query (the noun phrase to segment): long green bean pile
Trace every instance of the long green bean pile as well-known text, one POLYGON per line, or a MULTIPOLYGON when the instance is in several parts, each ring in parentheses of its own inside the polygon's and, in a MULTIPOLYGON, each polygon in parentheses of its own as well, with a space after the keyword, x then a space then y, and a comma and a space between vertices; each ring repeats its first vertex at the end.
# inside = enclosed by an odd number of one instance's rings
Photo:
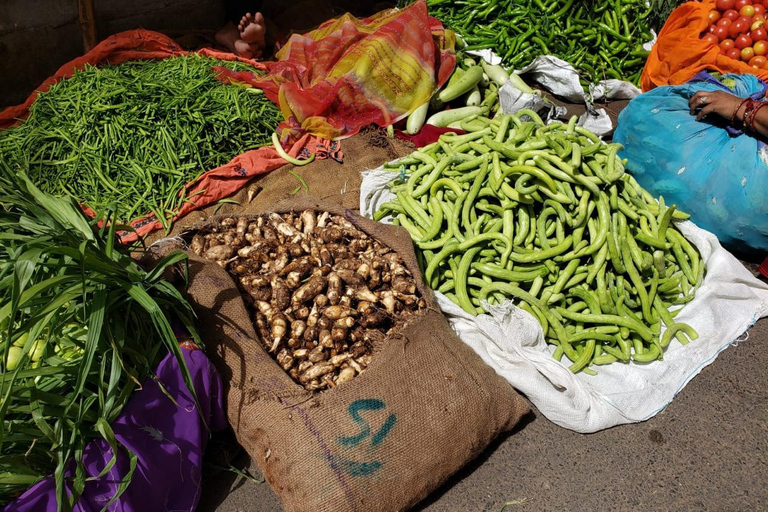
POLYGON ((28 174, 43 191, 59 196, 72 195, 77 201, 99 211, 118 203, 121 207, 120 220, 127 221, 152 212, 162 221, 172 216, 188 198, 180 194, 183 186, 208 170, 224 164, 243 151, 269 144, 271 135, 281 118, 279 110, 257 90, 221 84, 210 69, 216 65, 252 71, 250 66, 190 54, 156 61, 133 61, 113 66, 89 67, 58 83, 40 95, 31 107, 29 117, 19 125, 0 132, 0 157, 28 174))
POLYGON ((617 154, 620 144, 604 145, 594 134, 576 124, 575 116, 569 123, 544 124, 532 111, 522 111, 516 115, 461 123, 468 134, 444 134, 439 141, 392 165, 402 173, 391 185, 397 199, 382 205, 373 218, 380 220, 389 215, 412 235, 427 282, 472 315, 484 312, 484 300, 491 305, 512 297, 541 322, 547 341, 556 345, 556 358, 568 357, 572 372, 618 361, 649 362, 660 358, 674 335, 683 344, 698 336, 690 326, 676 322, 670 307, 690 302, 703 278, 705 266, 695 249, 670 222, 689 216, 656 200, 627 174, 617 154), (660 336, 662 323, 667 330, 660 336))
POLYGON ((519 69, 529 64, 539 55, 554 55, 572 64, 579 73, 584 87, 603 79, 615 78, 638 84, 647 53, 641 46, 652 39, 647 18, 651 11, 644 0, 589 1, 585 0, 535 0, 531 2, 487 0, 427 0, 430 14, 464 37, 468 49, 492 49, 502 57, 503 64, 514 69, 519 69))
MULTIPOLYGON (((91 439, 102 438, 117 452, 118 443, 110 426, 131 396, 137 385, 151 374, 159 360, 170 351, 175 355, 190 393, 195 396, 191 378, 170 323, 174 315, 194 334, 191 307, 170 284, 162 280, 163 269, 185 258, 184 253, 171 254, 151 272, 142 271, 115 240, 115 222, 108 228, 97 228, 72 199, 54 198, 40 191, 23 174, 17 174, 0 159, 0 392, 0 508, 47 475, 55 475, 59 510, 71 510, 83 489, 87 475, 82 465, 83 448, 91 439), (64 471, 71 467, 71 478, 64 471)), ((132 469, 116 489, 121 494, 131 481, 132 469)), ((129 467, 134 468, 138 457, 129 450, 122 450, 129 458, 129 467)))

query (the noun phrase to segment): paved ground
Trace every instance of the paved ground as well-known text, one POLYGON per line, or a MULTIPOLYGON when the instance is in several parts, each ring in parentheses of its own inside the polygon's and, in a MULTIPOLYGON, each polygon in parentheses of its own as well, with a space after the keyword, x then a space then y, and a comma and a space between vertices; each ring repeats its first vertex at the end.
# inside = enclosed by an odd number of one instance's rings
MULTIPOLYGON (((498 511, 509 501, 508 511, 712 511, 725 512, 768 510, 768 400, 764 391, 767 383, 768 353, 761 345, 768 339, 768 321, 762 320, 752 328, 747 339, 727 349, 683 390, 668 408, 647 422, 617 427, 591 435, 578 434, 556 426, 535 411, 516 431, 500 440, 417 508, 423 512, 452 511, 498 511)), ((278 499, 267 484, 250 482, 229 473, 221 473, 205 480, 203 500, 198 512, 276 512, 282 510, 278 499)), ((249 467, 247 456, 235 460, 242 467, 249 467)))
MULTIPOLYGON (((749 332, 747 338, 724 351, 712 365, 704 369, 663 412, 645 423, 617 427, 587 436, 560 428, 535 411, 511 434, 501 438, 417 508, 421 512, 500 511, 506 502, 512 502, 505 511, 702 511, 731 512, 768 510, 768 399, 764 390, 768 385, 768 353, 761 345, 768 340, 768 320, 759 321, 749 332)), ((264 190, 250 206, 258 210, 288 194, 296 183, 289 173, 293 170, 305 177, 314 192, 321 179, 328 190, 341 191, 325 198, 354 207, 359 196, 359 170, 377 166, 381 153, 375 154, 373 140, 360 147, 349 141, 344 147, 349 162, 358 162, 357 166, 335 164, 320 171, 312 165, 297 169, 287 166, 263 178, 264 190)), ((276 512, 282 510, 279 500, 266 483, 255 483, 228 472, 211 472, 204 480, 203 498, 198 512, 276 512)), ((258 471, 243 454, 234 458, 234 466, 258 475, 258 471)), ((209 212, 203 210, 180 222, 180 226, 201 221, 209 212)), ((231 444, 216 444, 211 452, 220 457, 231 444)), ((395 143, 392 152, 403 155, 408 149, 395 143)), ((234 205, 225 205, 220 212, 236 211, 234 205)))
MULTIPOLYGON (((416 508, 420 512, 461 512, 500 511, 507 502, 506 512, 521 511, 700 511, 733 512, 768 510, 768 399, 764 390, 768 387, 768 353, 761 345, 768 340, 768 319, 757 323, 743 340, 724 351, 712 365, 704 369, 678 396, 668 408, 645 423, 617 427, 591 435, 578 434, 554 425, 535 410, 513 433, 504 436, 416 508)), ((263 190, 245 210, 263 211, 280 199, 289 196, 297 181, 289 174, 292 170, 305 178, 315 196, 319 188, 330 192, 321 197, 355 208, 359 202, 359 170, 372 168, 411 150, 402 144, 371 139, 361 147, 349 140, 341 146, 347 154, 344 165, 317 163, 302 168, 282 167, 262 179, 263 190)), ((206 476, 199 512, 281 512, 280 501, 266 483, 257 483, 232 473, 211 468, 206 476)), ((211 464, 221 466, 223 454, 231 454, 234 467, 260 477, 257 469, 229 438, 217 438, 210 451, 211 464)), ((218 206, 194 213, 178 223, 174 233, 206 219, 218 206)), ((627 102, 614 102, 603 106, 614 120, 627 102)), ((569 115, 581 115, 584 106, 555 102, 567 106, 569 115)), ((235 205, 224 205, 218 213, 245 212, 235 205)), ((243 191, 234 198, 245 206, 243 191)), ((150 240, 163 236, 157 233, 150 240)))

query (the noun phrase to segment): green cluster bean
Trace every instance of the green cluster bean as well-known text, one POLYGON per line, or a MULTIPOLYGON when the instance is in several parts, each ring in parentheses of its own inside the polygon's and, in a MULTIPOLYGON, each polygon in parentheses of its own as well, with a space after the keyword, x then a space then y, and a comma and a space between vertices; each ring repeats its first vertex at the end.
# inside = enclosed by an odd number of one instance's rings
POLYGON ((30 108, 29 116, 18 125, 0 132, 0 157, 18 170, 23 170, 45 192, 60 196, 71 196, 96 211, 104 211, 115 205, 120 207, 120 221, 128 221, 152 212, 164 223, 193 197, 185 194, 184 186, 206 171, 225 164, 239 153, 272 143, 270 137, 283 116, 260 90, 222 84, 214 75, 213 66, 222 66, 241 71, 255 71, 251 66, 190 54, 156 61, 134 61, 97 68, 89 65, 39 95, 30 108))
POLYGON ((444 134, 438 142, 419 150, 417 156, 399 161, 401 177, 391 184, 397 199, 382 205, 373 217, 379 221, 389 216, 411 233, 427 283, 471 314, 478 314, 511 297, 540 321, 547 341, 556 346, 555 357, 567 357, 571 371, 593 372, 589 367, 618 361, 646 363, 660 358, 673 337, 684 344, 698 336, 690 326, 675 321, 675 308, 692 300, 706 269, 696 249, 679 232, 672 221, 687 219, 688 215, 650 196, 624 169, 624 163, 618 156, 619 144, 603 144, 593 134, 571 122, 546 124, 524 111, 515 115, 481 119, 476 129, 464 135, 444 134))
POLYGON ((604 79, 619 79, 638 84, 648 52, 641 46, 653 39, 648 19, 654 8, 643 0, 590 1, 586 0, 538 0, 531 2, 505 2, 482 0, 427 0, 429 12, 463 37, 466 50, 492 49, 501 56, 503 65, 515 69, 523 68, 540 55, 554 55, 572 64, 580 75, 582 84, 587 92, 590 85, 604 79))

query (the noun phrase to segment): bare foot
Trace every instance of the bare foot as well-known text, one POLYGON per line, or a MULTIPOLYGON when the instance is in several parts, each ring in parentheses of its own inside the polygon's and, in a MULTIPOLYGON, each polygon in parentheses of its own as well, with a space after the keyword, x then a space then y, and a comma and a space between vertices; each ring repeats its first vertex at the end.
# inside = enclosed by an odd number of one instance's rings
POLYGON ((217 43, 239 56, 246 58, 253 58, 262 56, 262 48, 257 48, 255 44, 248 43, 241 39, 239 29, 232 23, 228 23, 216 33, 215 38, 217 43))
POLYGON ((265 39, 266 33, 266 24, 263 16, 259 11, 253 15, 249 13, 242 18, 238 27, 240 39, 250 46, 251 52, 255 55, 261 55, 266 45, 265 39))

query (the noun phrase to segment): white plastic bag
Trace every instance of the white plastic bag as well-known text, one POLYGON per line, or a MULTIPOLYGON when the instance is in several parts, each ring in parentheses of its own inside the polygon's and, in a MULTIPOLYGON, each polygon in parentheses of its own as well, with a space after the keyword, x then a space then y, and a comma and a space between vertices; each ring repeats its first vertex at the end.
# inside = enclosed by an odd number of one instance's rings
MULTIPOLYGON (((588 111, 579 119, 579 125, 583 126, 601 137, 610 133, 613 129, 612 121, 604 109, 596 109, 592 106, 594 101, 632 99, 641 93, 640 89, 628 82, 613 79, 601 81, 590 87, 591 94, 586 94, 581 86, 578 73, 572 65, 563 60, 553 56, 539 56, 530 64, 515 73, 526 74, 552 94, 565 98, 575 103, 585 103, 588 111)), ((510 84, 506 84, 498 91, 503 113, 513 114, 524 108, 535 110, 545 102, 534 95, 522 93, 510 84)), ((500 64, 501 58, 489 49, 467 52, 482 58, 491 64, 500 64)))
MULTIPOLYGON (((632 99, 641 93, 640 89, 628 82, 614 79, 603 80, 592 86, 591 95, 586 94, 580 82, 578 73, 572 65, 556 56, 544 55, 536 57, 528 66, 513 72, 527 75, 551 93, 577 103, 585 102, 590 103, 597 101, 611 100, 632 99)), ((481 57, 491 64, 500 64, 501 58, 489 49, 484 50, 466 52, 481 57)))
MULTIPOLYGON (((438 302, 458 335, 515 388, 524 393, 545 416, 558 425, 583 433, 590 433, 617 425, 647 420, 665 408, 685 385, 760 318, 768 315, 768 286, 752 276, 735 257, 721 247, 715 236, 687 221, 676 225, 699 250, 707 267, 707 274, 693 301, 686 305, 675 319, 693 326, 699 334, 699 338, 684 346, 674 339, 664 354, 664 360, 646 364, 614 364, 597 367, 597 375, 572 374, 565 365, 552 358, 553 347, 545 342, 541 328, 535 318, 508 301, 493 308, 489 314, 472 317, 438 292, 438 302)), ((363 173, 361 191, 361 214, 371 217, 381 204, 394 198, 386 187, 399 173, 381 168, 363 173)))

